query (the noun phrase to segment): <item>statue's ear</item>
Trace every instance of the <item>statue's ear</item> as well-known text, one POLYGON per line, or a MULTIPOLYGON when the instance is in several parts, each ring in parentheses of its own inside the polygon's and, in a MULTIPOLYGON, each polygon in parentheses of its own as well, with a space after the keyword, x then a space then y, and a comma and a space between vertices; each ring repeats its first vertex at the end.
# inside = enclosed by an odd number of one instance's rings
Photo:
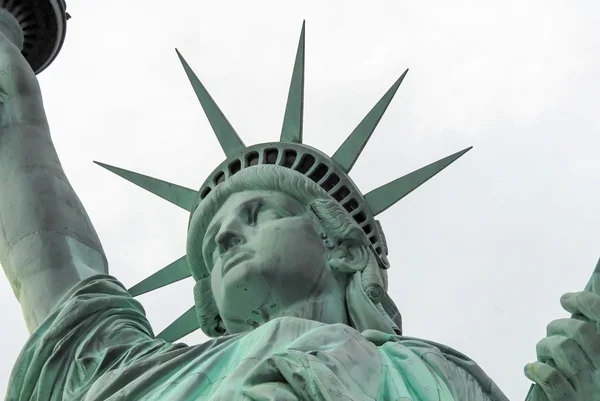
POLYGON ((316 219, 316 228, 319 236, 322 238, 327 249, 327 261, 330 268, 334 271, 346 273, 354 273, 358 271, 362 271, 367 265, 369 261, 369 253, 368 242, 362 231, 349 216, 344 208, 338 203, 332 200, 317 199, 309 205, 312 214, 316 219))
POLYGON ((360 241, 352 239, 345 240, 334 244, 332 243, 327 243, 327 239, 326 237, 327 257, 327 261, 330 268, 334 271, 348 273, 353 273, 364 270, 369 260, 369 249, 360 241))

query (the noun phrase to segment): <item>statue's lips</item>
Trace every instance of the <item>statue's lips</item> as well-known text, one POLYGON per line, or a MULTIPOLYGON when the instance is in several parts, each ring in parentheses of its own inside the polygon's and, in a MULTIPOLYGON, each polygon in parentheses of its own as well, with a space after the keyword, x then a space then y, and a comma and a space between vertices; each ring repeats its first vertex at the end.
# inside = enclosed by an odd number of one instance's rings
POLYGON ((223 274, 226 274, 230 269, 234 267, 238 264, 244 261, 251 259, 253 255, 249 252, 243 251, 233 255, 226 260, 223 266, 223 274))

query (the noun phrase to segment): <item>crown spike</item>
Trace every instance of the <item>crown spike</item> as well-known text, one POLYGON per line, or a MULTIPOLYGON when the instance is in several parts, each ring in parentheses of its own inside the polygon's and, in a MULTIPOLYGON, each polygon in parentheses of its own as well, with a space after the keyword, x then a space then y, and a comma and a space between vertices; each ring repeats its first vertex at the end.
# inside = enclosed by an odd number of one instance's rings
POLYGON ((349 173, 371 136, 394 96, 408 71, 408 68, 389 89, 346 139, 331 158, 335 161, 343 168, 346 173, 349 173))
POLYGON ((220 144, 227 157, 232 156, 246 147, 236 132, 200 81, 189 65, 177 49, 175 49, 179 58, 205 113, 220 144))
POLYGON ((135 297, 157 289, 184 279, 191 276, 191 273, 188 266, 186 257, 185 255, 178 259, 132 287, 128 290, 131 295, 135 297))
POLYGON ((364 197, 374 216, 378 215, 400 200, 441 171, 473 147, 470 147, 432 163, 367 193, 364 197))
POLYGON ((284 118, 280 140, 280 142, 285 142, 302 143, 303 129, 303 112, 304 90, 305 29, 305 22, 303 22, 292 76, 288 96, 284 118))
POLYGON ((194 305, 183 314, 160 333, 156 337, 168 342, 174 342, 200 328, 200 325, 196 313, 196 307, 194 305))
POLYGON ((144 175, 127 170, 112 166, 96 161, 93 162, 142 188, 180 207, 188 211, 192 211, 196 203, 198 196, 198 192, 194 190, 144 175))

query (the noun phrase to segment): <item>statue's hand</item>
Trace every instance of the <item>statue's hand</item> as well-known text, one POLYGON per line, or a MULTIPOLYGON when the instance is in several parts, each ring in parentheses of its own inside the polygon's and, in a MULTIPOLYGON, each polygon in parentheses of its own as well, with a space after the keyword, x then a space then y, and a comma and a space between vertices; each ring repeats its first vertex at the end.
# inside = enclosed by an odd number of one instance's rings
POLYGON ((565 294, 561 298, 561 306, 575 315, 571 318, 565 318, 552 321, 547 327, 547 337, 541 340, 536 347, 538 361, 525 366, 525 375, 536 383, 527 400, 536 401, 541 400, 558 401, 587 401, 600 399, 600 375, 598 371, 600 364, 600 296, 590 291, 565 294))
POLYGON ((22 121, 24 117, 33 117, 34 121, 40 119, 44 119, 43 110, 41 103, 41 92, 37 78, 31 67, 17 46, 12 43, 0 30, 0 123, 4 126, 8 120, 17 123, 22 121))

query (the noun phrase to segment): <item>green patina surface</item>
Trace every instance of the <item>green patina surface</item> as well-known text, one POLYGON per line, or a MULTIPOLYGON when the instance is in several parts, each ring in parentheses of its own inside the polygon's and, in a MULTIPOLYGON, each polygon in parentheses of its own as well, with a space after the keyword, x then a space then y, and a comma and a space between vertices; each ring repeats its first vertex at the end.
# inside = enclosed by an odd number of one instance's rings
MULTIPOLYGON (((3 92, 0 145, 0 220, 0 261, 20 303, 31 335, 13 369, 6 400, 21 400, 298 400, 507 401, 492 380, 468 357, 444 345, 402 335, 401 315, 387 291, 388 247, 377 215, 423 184, 471 148, 460 151, 363 195, 348 175, 405 76, 405 71, 331 157, 302 143, 305 29, 303 24, 279 141, 246 147, 186 61, 177 53, 227 158, 197 191, 99 162, 114 173, 190 212, 186 254, 127 291, 108 271, 104 253, 92 225, 67 180, 52 144, 36 78, 16 47, 0 34, 0 88, 3 92), (162 333, 155 337, 141 305, 133 297, 192 276, 196 282, 194 289, 195 304, 162 333), (213 339, 191 347, 174 341, 199 328, 213 339)), ((600 337, 595 329, 600 317, 600 261, 585 291, 564 297, 562 303, 574 318, 553 321, 547 337, 538 343, 538 361, 527 367, 524 374, 534 382, 527 401, 587 401, 599 398, 600 337)))

